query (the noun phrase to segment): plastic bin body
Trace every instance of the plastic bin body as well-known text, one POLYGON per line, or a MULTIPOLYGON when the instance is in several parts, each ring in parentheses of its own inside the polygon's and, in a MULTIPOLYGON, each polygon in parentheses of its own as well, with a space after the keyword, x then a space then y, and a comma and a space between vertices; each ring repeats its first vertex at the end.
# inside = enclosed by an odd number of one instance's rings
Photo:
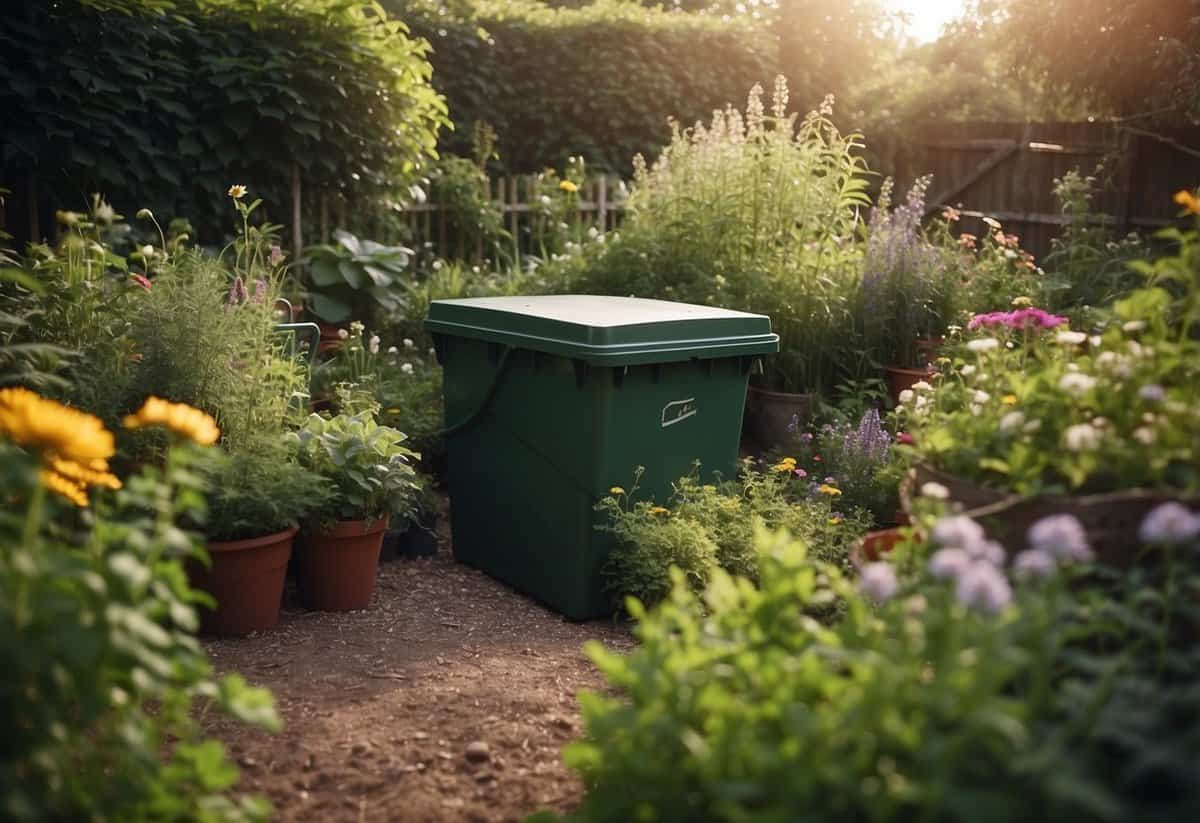
POLYGON ((603 516, 593 507, 614 485, 631 489, 635 467, 646 467, 637 497, 666 501, 673 483, 699 460, 706 475, 734 472, 748 375, 755 358, 778 348, 767 317, 660 301, 584 296, 436 300, 427 319, 443 366, 453 542, 456 558, 518 588, 574 620, 610 615, 613 603, 604 593, 601 569, 612 544, 611 536, 594 528, 603 516))

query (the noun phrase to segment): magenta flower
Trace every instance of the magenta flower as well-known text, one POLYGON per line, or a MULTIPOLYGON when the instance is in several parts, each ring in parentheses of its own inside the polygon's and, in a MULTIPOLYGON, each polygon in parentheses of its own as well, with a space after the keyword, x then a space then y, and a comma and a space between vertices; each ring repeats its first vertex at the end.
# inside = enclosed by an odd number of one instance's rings
POLYGON ((1018 330, 1055 328, 1068 322, 1066 317, 1051 314, 1041 309, 1029 307, 1009 312, 994 312, 976 315, 968 322, 968 329, 973 330, 983 327, 1005 327, 1018 330))

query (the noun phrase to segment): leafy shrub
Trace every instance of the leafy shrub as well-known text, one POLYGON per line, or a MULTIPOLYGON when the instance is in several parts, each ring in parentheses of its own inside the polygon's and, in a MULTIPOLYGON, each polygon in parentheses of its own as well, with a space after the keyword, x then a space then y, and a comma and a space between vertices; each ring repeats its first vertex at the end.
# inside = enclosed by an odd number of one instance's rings
POLYGON ((425 43, 408 36, 403 24, 386 18, 378 5, 358 0, 300 0, 283 4, 241 0, 207 0, 180 4, 159 0, 73 0, 51 4, 27 4, 0 32, 0 107, 7 123, 2 179, 15 191, 31 169, 37 171, 43 196, 72 205, 81 192, 106 191, 121 208, 144 205, 163 215, 188 214, 206 242, 215 243, 224 233, 222 198, 229 180, 241 180, 276 204, 289 202, 293 168, 299 168, 308 191, 321 190, 359 199, 409 183, 434 151, 437 129, 445 120, 445 105, 430 85, 425 43))
POLYGON ((454 154, 470 156, 472 130, 480 122, 496 129, 498 152, 509 172, 535 173, 547 166, 560 167, 571 156, 583 156, 598 168, 626 172, 634 154, 655 154, 669 135, 666 124, 669 116, 689 124, 740 98, 748 87, 776 74, 774 38, 743 20, 723 21, 716 17, 676 14, 613 0, 600 0, 575 9, 551 9, 530 0, 488 0, 471 4, 469 15, 454 15, 412 0, 386 0, 385 4, 432 45, 433 83, 446 98, 455 123, 455 131, 443 133, 443 148, 454 154))
POLYGON ((328 323, 340 323, 352 317, 365 318, 381 311, 385 315, 393 314, 403 307, 404 281, 409 275, 407 269, 412 253, 409 249, 398 246, 388 246, 369 240, 362 240, 346 231, 335 230, 336 244, 323 244, 307 248, 308 279, 312 282, 307 295, 315 316, 328 323))
POLYGON ((1189 821, 1200 808, 1200 735, 1186 718, 1200 710, 1200 693, 1193 687, 1200 665, 1193 643, 1200 619, 1193 594, 1200 581, 1195 544, 1200 515, 1190 514, 1191 541, 1151 551, 1156 560, 1127 573, 1065 569, 1008 581, 995 569, 999 597, 980 597, 978 586, 956 587, 924 571, 902 581, 884 564, 867 568, 857 586, 835 566, 812 561, 801 541, 760 530, 761 573, 758 586, 716 570, 704 591, 696 594, 677 571, 670 597, 651 613, 634 604, 639 646, 626 656, 590 642, 587 651, 619 693, 582 695, 586 737, 567 748, 565 758, 589 787, 576 821, 912 820, 1027 821, 1031 808, 1047 819, 1114 821, 1133 819, 1189 821), (810 615, 835 599, 846 605, 841 621, 826 627, 810 615))
POLYGON ((747 460, 738 479, 717 485, 700 483, 698 465, 693 473, 674 483, 672 497, 661 506, 651 501, 634 501, 642 469, 635 472, 634 485, 628 492, 617 486, 596 506, 608 519, 597 528, 615 535, 616 543, 603 570, 607 589, 617 604, 630 595, 649 607, 663 599, 672 587, 671 568, 679 569, 688 585, 699 592, 717 568, 753 579, 757 578, 759 560, 752 535, 756 522, 788 530, 813 542, 815 557, 848 568, 850 544, 866 530, 866 515, 855 510, 845 514, 834 509, 834 494, 792 494, 790 471, 758 472, 747 460))
POLYGON ((388 515, 413 516, 417 489, 415 468, 410 463, 415 454, 401 444, 406 438, 402 432, 377 424, 369 411, 352 415, 341 414, 328 420, 314 413, 300 430, 287 433, 287 441, 297 448, 299 463, 332 484, 334 492, 325 504, 313 510, 311 518, 322 525, 335 521, 371 519, 388 515))
POLYGON ((857 300, 861 251, 855 246, 859 209, 869 204, 857 138, 840 134, 829 118, 829 105, 799 121, 787 114, 787 84, 778 77, 770 113, 764 112, 761 87, 753 88, 744 115, 731 107, 716 113, 710 123, 684 131, 676 127, 671 141, 651 168, 638 163, 619 240, 612 242, 584 269, 574 288, 598 293, 652 297, 713 304, 769 314, 781 339, 781 354, 767 359, 768 381, 775 389, 828 393, 847 374, 855 377, 864 364, 852 312, 857 300))
POLYGON ((405 432, 413 449, 421 455, 423 465, 429 468, 435 467, 446 449, 442 433, 444 425, 443 375, 432 349, 425 351, 418 350, 413 340, 404 337, 399 346, 389 347, 384 357, 384 368, 378 392, 381 418, 387 425, 405 432))
POLYGON ((175 446, 168 451, 164 470, 152 466, 127 479, 119 492, 93 491, 93 512, 80 514, 74 506, 89 503, 86 491, 61 472, 113 487, 121 481, 95 469, 112 453, 112 439, 97 419, 23 394, 0 397, 0 495, 6 502, 0 514, 0 695, 5 708, 0 745, 0 818, 16 821, 69 820, 174 820, 225 821, 266 818, 268 807, 261 799, 227 797, 239 776, 219 742, 202 738, 194 715, 211 703, 247 722, 273 729, 280 727, 268 692, 248 687, 238 674, 215 679, 204 651, 196 641, 196 605, 205 597, 190 590, 183 565, 203 552, 195 536, 181 525, 203 519, 204 490, 193 470, 197 459, 194 446, 175 446), (92 473, 80 472, 76 460, 86 458, 92 473))

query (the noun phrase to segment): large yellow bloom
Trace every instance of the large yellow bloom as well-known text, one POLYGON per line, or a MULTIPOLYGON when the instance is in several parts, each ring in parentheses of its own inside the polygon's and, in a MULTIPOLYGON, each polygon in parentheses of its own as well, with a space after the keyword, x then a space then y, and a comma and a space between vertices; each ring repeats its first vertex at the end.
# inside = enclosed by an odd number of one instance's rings
POLYGON ((562 180, 559 184, 559 188, 564 191, 570 193, 577 193, 579 188, 577 184, 569 180, 562 180))
POLYGON ((41 481, 45 488, 79 506, 88 506, 87 487, 99 485, 114 489, 120 488, 121 482, 108 471, 107 459, 115 452, 113 437, 95 416, 67 407, 22 388, 0 389, 0 434, 22 447, 39 452, 43 462, 41 481))
POLYGON ((1200 215, 1200 200, 1192 192, 1185 190, 1181 190, 1175 194, 1174 201, 1185 208, 1189 213, 1200 215))
POLYGON ((124 418, 124 426, 128 429, 136 429, 148 426, 162 426, 201 445, 213 445, 219 437, 220 432, 213 418, 209 415, 186 404, 174 403, 152 396, 147 399, 141 409, 137 412, 124 418))

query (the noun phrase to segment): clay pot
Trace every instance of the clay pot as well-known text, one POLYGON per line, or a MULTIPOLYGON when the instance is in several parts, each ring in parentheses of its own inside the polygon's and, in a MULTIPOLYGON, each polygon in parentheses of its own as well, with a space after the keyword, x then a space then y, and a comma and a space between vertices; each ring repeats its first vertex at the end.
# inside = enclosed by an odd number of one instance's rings
POLYGON ((388 526, 388 516, 372 520, 341 521, 328 530, 317 530, 305 536, 299 556, 298 585, 302 601, 306 607, 317 610, 336 611, 363 609, 369 605, 375 586, 376 575, 383 539, 388 526))
POLYGON ((769 391, 752 385, 748 387, 745 411, 745 427, 747 435, 763 448, 784 445, 802 429, 811 415, 813 404, 813 395, 769 391))
POLYGON ((207 592, 217 601, 216 610, 200 607, 201 632, 223 636, 237 636, 272 628, 277 625, 287 566, 298 529, 294 527, 278 533, 245 540, 207 543, 207 549, 212 563, 207 569, 200 563, 189 564, 189 577, 193 588, 207 592))
POLYGON ((858 559, 862 562, 872 562, 877 561, 887 554, 903 539, 902 530, 898 527, 870 532, 863 536, 858 547, 858 559))
POLYGON ((926 369, 914 369, 891 366, 886 366, 884 370, 884 375, 889 394, 893 405, 899 405, 899 396, 904 390, 911 389, 917 382, 928 379, 930 372, 926 369))

